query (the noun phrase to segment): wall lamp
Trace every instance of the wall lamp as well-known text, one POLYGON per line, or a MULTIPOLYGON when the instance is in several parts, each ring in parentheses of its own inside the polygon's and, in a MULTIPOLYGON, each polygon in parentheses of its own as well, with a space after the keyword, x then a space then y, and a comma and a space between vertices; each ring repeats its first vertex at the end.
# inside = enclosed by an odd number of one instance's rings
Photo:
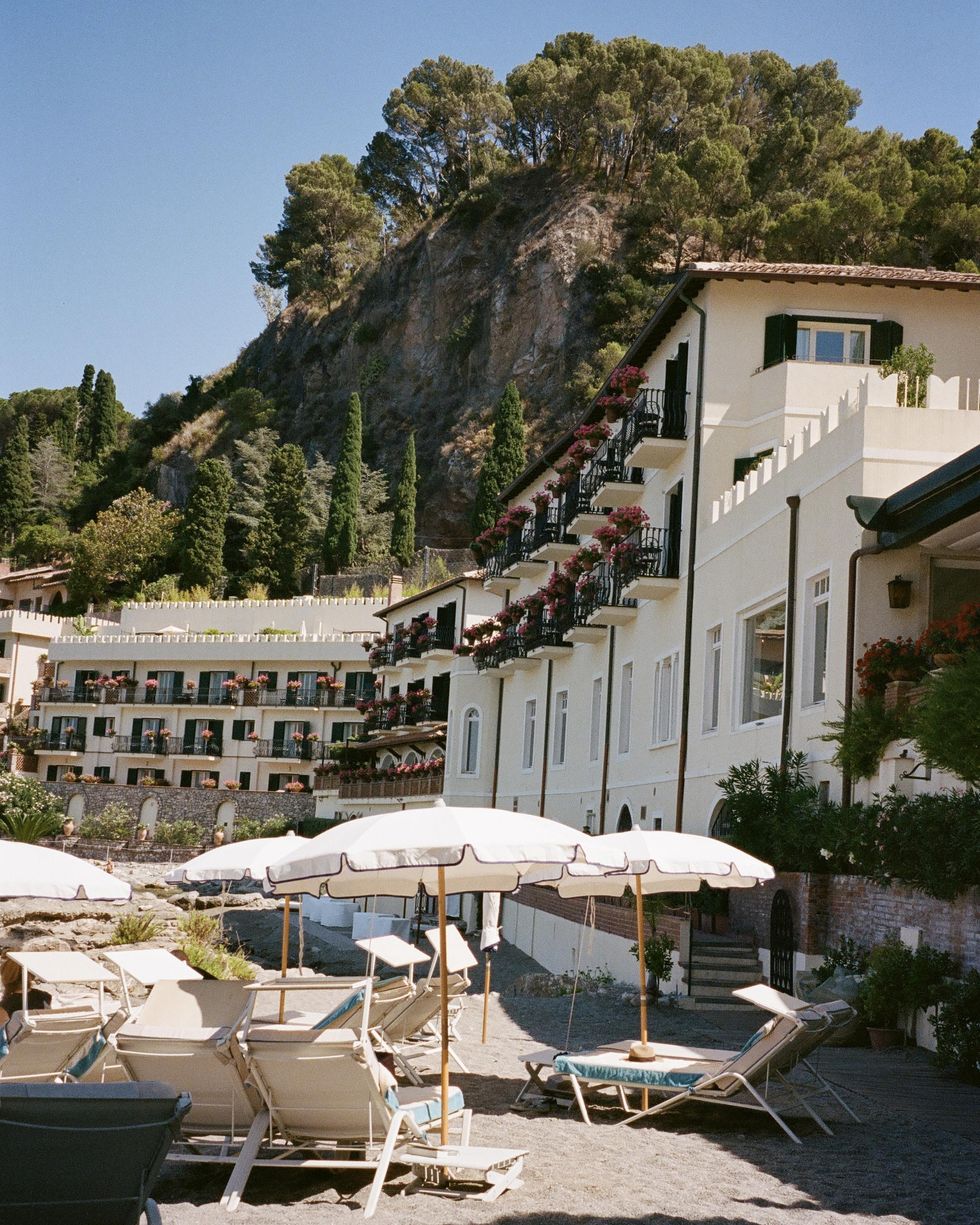
POLYGON ((893 609, 907 609, 911 604, 912 580, 904 578, 900 575, 897 575, 887 583, 889 607, 893 609))

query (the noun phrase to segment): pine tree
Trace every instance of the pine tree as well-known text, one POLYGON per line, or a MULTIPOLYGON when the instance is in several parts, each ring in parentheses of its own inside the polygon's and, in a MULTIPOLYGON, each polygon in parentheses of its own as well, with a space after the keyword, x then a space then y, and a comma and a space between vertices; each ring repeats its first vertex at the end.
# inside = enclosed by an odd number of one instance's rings
POLYGON ((207 459, 197 469, 185 512, 181 545, 182 583, 187 588, 198 586, 208 587, 215 595, 220 594, 224 572, 223 558, 227 521, 234 484, 226 463, 217 459, 207 459))
POLYGON ((394 512, 391 540, 391 554, 404 566, 410 565, 415 555, 415 521, 417 477, 415 435, 411 431, 405 448, 400 477, 395 491, 394 512))
POLYGON ((515 382, 511 381, 507 385, 499 402, 492 427, 492 442, 479 473, 472 523, 474 536, 493 525, 499 514, 499 494, 518 477, 526 465, 525 427, 521 399, 515 382))
POLYGON ((0 539, 7 540, 13 536, 26 519, 32 501, 33 487, 29 450, 29 428, 27 416, 20 416, 14 429, 9 436, 3 454, 0 458, 0 539))
POLYGON ((294 443, 275 449, 271 457, 267 473, 262 510, 250 541, 250 552, 254 559, 253 569, 249 575, 250 582, 267 584, 272 598, 286 598, 299 594, 302 568, 308 552, 309 521, 306 505, 306 466, 301 450, 294 443))
POLYGON ((352 564, 357 551, 361 474, 362 428, 360 396, 355 392, 350 398, 341 443, 340 454, 335 472, 323 549, 326 566, 336 572, 352 564))
POLYGON ((107 371, 99 370, 95 380, 88 423, 88 458, 95 460, 101 457, 116 444, 118 432, 118 419, 116 401, 116 391, 113 379, 107 371))

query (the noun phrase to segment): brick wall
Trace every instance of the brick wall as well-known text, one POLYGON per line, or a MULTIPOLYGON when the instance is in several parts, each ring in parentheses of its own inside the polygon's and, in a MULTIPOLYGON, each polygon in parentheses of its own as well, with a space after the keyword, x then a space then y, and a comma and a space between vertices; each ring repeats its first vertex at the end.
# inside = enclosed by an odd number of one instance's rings
POLYGON ((80 816, 72 813, 78 823, 84 815, 98 814, 110 803, 122 803, 137 818, 145 801, 150 798, 157 801, 157 820, 189 819, 197 822, 208 837, 215 826, 220 805, 229 802, 235 805, 235 815, 262 820, 280 814, 301 819, 315 816, 315 797, 311 794, 297 794, 272 792, 232 791, 218 789, 132 786, 121 784, 90 784, 54 782, 44 784, 47 790, 62 799, 66 808, 71 797, 79 795, 84 799, 84 811, 80 816))
MULTIPOLYGON (((591 899, 565 899, 560 897, 555 890, 539 886, 524 885, 514 899, 522 904, 580 925, 585 917, 587 904, 591 899)), ((595 930, 624 938, 635 944, 636 936, 636 917, 633 896, 627 896, 622 899, 595 899, 595 930)), ((657 919, 657 930, 670 936, 676 946, 680 947, 683 919, 665 913, 657 919)), ((647 937, 650 933, 649 924, 645 923, 644 930, 647 937)))
POLYGON ((774 880, 751 890, 732 890, 728 898, 731 930, 752 934, 760 947, 769 948, 769 919, 774 895, 780 888, 789 895, 798 952, 821 956, 844 935, 869 948, 897 934, 902 926, 921 928, 925 942, 949 952, 966 969, 980 969, 980 889, 975 889, 948 903, 903 886, 878 887, 864 877, 780 872, 774 880))

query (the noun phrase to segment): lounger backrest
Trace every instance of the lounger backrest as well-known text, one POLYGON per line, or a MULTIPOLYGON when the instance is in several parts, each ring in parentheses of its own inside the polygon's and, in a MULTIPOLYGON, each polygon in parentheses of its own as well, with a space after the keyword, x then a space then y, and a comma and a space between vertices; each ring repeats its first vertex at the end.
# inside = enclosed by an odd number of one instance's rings
POLYGON ((796 1051, 808 1034, 807 1025, 796 1017, 776 1016, 765 1023, 745 1042, 735 1058, 719 1070, 719 1079, 712 1085, 712 1090, 730 1093, 738 1092, 739 1082, 734 1076, 728 1077, 723 1073, 739 1074, 751 1083, 764 1076, 768 1070, 775 1068, 782 1070, 793 1065, 798 1057, 796 1051))
POLYGON ((779 991, 765 984, 757 984, 744 988, 736 989, 732 994, 776 1015, 795 1017, 806 1023, 818 1020, 818 1024, 808 1024, 809 1040, 802 1044, 803 1049, 797 1053, 797 1058, 802 1058, 826 1040, 832 1032, 842 1029, 851 1022, 856 1015, 855 1009, 841 999, 825 1003, 811 1003, 779 991), (825 1020, 829 1024, 819 1024, 820 1019, 825 1020))
POLYGON ((188 1129, 209 1128, 237 1132, 249 1126, 259 1105, 258 1095, 244 1084, 244 1067, 235 1035, 248 1003, 248 995, 240 983, 204 981, 200 982, 166 982, 155 985, 138 1017, 126 1021, 112 1039, 124 1067, 133 1080, 158 1079, 192 1095, 193 1105, 187 1120, 188 1129))
POLYGON ((294 1026, 259 1025, 250 1027, 242 1049, 250 1077, 258 1087, 271 1112, 275 1128, 298 1139, 318 1139, 380 1142, 386 1133, 393 1109, 384 1096, 394 1079, 379 1066, 371 1048, 362 1044, 356 1031, 349 1029, 298 1029, 294 1026))
MULTIPOLYGON (((394 1042, 406 1040, 418 1034, 420 1030, 440 1013, 441 1003, 440 981, 438 977, 434 980, 420 983, 414 995, 402 1005, 393 1009, 383 1021, 381 1027, 389 1040, 394 1042)), ((448 975, 448 1000, 465 994, 470 982, 465 972, 448 975)))
POLYGON ((0 1055, 0 1082, 15 1081, 52 1081, 89 1047, 100 1031, 103 1022, 98 1012, 91 1009, 51 1009, 30 1013, 28 1020, 22 1012, 15 1012, 6 1025, 6 1054, 0 1055))
MULTIPOLYGON (((368 1028, 383 1026, 386 1018, 399 1005, 414 996, 415 989, 406 976, 398 976, 393 978, 379 981, 372 988, 368 1019, 368 1028)), ((316 1028, 347 1028, 360 1031, 363 1023, 363 1012, 364 994, 363 990, 351 995, 319 1024, 316 1028)))
POLYGON ((0 1151, 3 1155, 3 1173, 0 1179, 0 1218, 8 1225, 38 1225, 42 1222, 78 1223, 98 1220, 99 1225, 136 1225, 179 1123, 191 1103, 168 1086, 156 1083, 108 1085, 0 1085, 0 1151))

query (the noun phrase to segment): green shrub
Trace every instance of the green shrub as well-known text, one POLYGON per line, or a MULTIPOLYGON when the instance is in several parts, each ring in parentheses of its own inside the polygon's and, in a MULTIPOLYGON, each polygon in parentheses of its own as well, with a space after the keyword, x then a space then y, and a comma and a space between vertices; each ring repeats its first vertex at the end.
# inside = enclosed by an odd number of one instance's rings
POLYGON ((468 311, 459 317, 459 321, 446 338, 446 346, 450 354, 462 359, 467 356, 479 338, 482 321, 481 312, 478 308, 468 311))
POLYGON ((218 979, 229 980, 252 981, 255 976, 254 969, 240 949, 231 949, 216 917, 200 912, 191 912, 179 921, 180 947, 191 966, 218 979))
POLYGON ((35 843, 58 832, 64 819, 63 810, 58 800, 47 792, 37 780, 12 774, 5 770, 0 773, 0 834, 18 842, 35 843))
POLYGON ((194 940, 200 943, 217 943, 221 937, 221 926, 218 917, 202 911, 191 911, 181 918, 178 923, 178 928, 182 939, 194 940))
POLYGON ((314 837, 340 823, 338 820, 318 817, 308 817, 299 819, 297 832, 301 836, 307 838, 314 837))
POLYGON ((153 835, 153 840, 161 845, 190 847, 201 844, 203 839, 203 830, 197 823, 188 819, 161 819, 156 825, 153 835))
POLYGON ((923 696, 910 712, 912 734, 922 754, 931 766, 948 771, 975 787, 980 785, 980 702, 976 699, 980 691, 980 650, 970 650, 957 663, 948 665, 927 679, 923 696))
POLYGON ((924 943, 914 952, 896 939, 874 947, 869 956, 867 971, 858 992, 858 1002, 869 1026, 894 1029, 900 1014, 911 1014, 917 1009, 927 1009, 937 1004, 946 994, 945 982, 955 971, 955 964, 948 954, 924 943))
POLYGON ((81 837, 114 841, 130 839, 133 835, 137 824, 137 818, 127 806, 120 802, 113 801, 106 805, 101 812, 85 815, 79 827, 79 833, 81 837))
MULTIPOLYGON (((648 975, 656 980, 655 994, 659 997, 660 993, 659 984, 670 979, 673 968, 672 953, 676 947, 668 935, 654 933, 644 940, 644 967, 648 975)), ((634 941, 629 950, 632 956, 638 957, 638 944, 634 941)))
POLYGON ((942 1007, 935 1023, 935 1032, 937 1044, 937 1062, 940 1066, 954 1068, 963 1078, 980 1084, 980 972, 971 969, 962 980, 947 986, 942 1007))
POLYGON ((838 969, 849 975, 862 975, 867 971, 869 954, 867 948, 858 944, 848 936, 841 936, 836 948, 828 950, 823 963, 814 969, 813 973, 818 982, 823 982, 832 976, 838 969))
POLYGON ((832 759, 835 766, 855 779, 871 778, 876 774, 886 748, 893 741, 908 736, 908 713, 904 711, 886 709, 883 700, 877 696, 855 699, 849 711, 843 711, 840 719, 826 722, 828 732, 818 738, 837 745, 832 759))
POLYGON ((283 836, 295 827, 292 819, 282 814, 275 814, 264 820, 249 816, 236 817, 233 829, 233 840, 239 842, 256 838, 267 838, 283 836))
POLYGON ((375 342, 381 337, 383 330, 381 324, 363 320, 356 324, 352 330, 352 338, 355 343, 363 345, 375 342))
POLYGON ((117 921, 114 927, 110 943, 114 945, 127 945, 150 941, 158 935, 161 929, 160 925, 151 914, 132 914, 123 916, 117 921))

